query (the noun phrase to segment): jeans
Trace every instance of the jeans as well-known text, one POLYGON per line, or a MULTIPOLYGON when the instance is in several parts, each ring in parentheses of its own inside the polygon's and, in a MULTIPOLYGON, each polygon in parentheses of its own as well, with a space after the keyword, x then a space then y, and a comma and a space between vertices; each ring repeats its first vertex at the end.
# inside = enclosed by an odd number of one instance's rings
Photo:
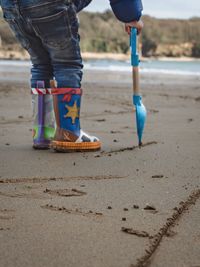
POLYGON ((60 88, 64 87, 79 88, 81 87, 82 74, 82 60, 80 52, 78 28, 77 12, 89 3, 92 0, 76 0, 77 4, 71 0, 0 0, 4 15, 4 19, 8 22, 16 37, 24 48, 29 52, 32 63, 31 74, 31 87, 33 88, 37 87, 37 81, 44 81, 46 87, 50 87, 50 82, 54 77, 57 82, 57 87, 60 88))

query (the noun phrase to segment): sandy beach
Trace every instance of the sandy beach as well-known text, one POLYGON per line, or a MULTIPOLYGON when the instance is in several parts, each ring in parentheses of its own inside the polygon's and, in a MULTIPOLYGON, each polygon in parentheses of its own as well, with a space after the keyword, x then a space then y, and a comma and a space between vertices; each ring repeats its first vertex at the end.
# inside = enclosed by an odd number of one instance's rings
POLYGON ((98 136, 103 144, 101 151, 93 153, 59 154, 52 151, 33 151, 32 146, 32 135, 31 100, 28 80, 29 68, 0 71, 0 238, 0 266, 5 267, 135 267, 147 266, 158 267, 200 267, 200 115, 200 76, 141 74, 141 85, 144 102, 148 110, 148 118, 144 136, 144 147, 138 149, 135 122, 135 116, 132 104, 132 90, 130 73, 98 71, 85 71, 83 84, 84 94, 82 105, 82 128, 98 136))

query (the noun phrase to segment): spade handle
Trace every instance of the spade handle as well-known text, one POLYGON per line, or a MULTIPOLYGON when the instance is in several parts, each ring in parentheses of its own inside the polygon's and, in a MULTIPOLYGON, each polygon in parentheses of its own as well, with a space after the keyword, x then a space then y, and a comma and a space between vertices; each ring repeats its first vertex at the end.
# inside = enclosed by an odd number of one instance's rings
POLYGON ((131 31, 130 39, 131 53, 131 61, 132 69, 133 87, 133 91, 134 95, 139 95, 140 91, 139 78, 139 64, 140 60, 139 59, 139 55, 137 49, 137 30, 136 28, 132 28, 131 31))

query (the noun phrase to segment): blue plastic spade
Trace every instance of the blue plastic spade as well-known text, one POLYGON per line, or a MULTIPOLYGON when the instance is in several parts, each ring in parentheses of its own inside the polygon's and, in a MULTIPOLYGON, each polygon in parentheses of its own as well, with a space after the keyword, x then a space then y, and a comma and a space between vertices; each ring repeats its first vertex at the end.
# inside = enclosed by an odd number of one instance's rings
POLYGON ((133 79, 133 93, 134 91, 133 98, 133 104, 135 105, 136 113, 136 119, 137 131, 139 146, 143 145, 142 144, 142 138, 145 124, 147 115, 147 112, 145 107, 142 102, 142 96, 140 95, 139 78, 139 61, 140 63, 139 56, 137 50, 137 29, 132 27, 131 32, 130 40, 131 50, 131 60, 133 79))

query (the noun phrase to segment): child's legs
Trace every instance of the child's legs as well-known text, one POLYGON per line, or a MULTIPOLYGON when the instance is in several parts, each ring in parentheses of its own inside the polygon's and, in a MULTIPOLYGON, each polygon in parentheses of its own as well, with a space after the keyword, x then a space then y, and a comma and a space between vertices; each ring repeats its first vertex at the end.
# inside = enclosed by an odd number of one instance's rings
POLYGON ((37 5, 33 5, 31 1, 22 0, 17 2, 9 0, 2 0, 2 5, 5 19, 7 20, 20 43, 29 52, 33 65, 31 72, 32 76, 31 81, 31 86, 36 87, 38 81, 44 81, 46 87, 49 87, 49 82, 54 76, 57 81, 59 87, 81 87, 82 73, 82 61, 80 53, 78 29, 78 23, 75 10, 74 5, 65 0, 57 1, 43 1, 37 0, 37 5))
POLYGON ((24 25, 21 25, 24 31, 22 35, 26 35, 27 42, 29 43, 29 48, 24 47, 29 51, 33 65, 32 72, 32 88, 36 80, 46 80, 54 76, 59 87, 72 87, 76 88, 81 86, 82 74, 82 59, 80 53, 78 29, 78 23, 76 15, 75 5, 66 0, 54 1, 43 1, 37 0, 37 5, 27 5, 25 0, 21 0, 20 8, 20 12, 22 16, 22 22, 25 21, 24 25))
POLYGON ((63 140, 64 133, 69 134, 65 131, 70 131, 70 140, 73 141, 77 140, 80 134, 80 122, 79 117, 80 111, 81 95, 80 91, 82 76, 82 61, 80 53, 78 29, 78 23, 75 9, 73 4, 57 3, 51 3, 42 7, 44 8, 38 7, 22 10, 29 18, 32 27, 37 36, 41 41, 44 48, 49 55, 53 71, 53 74, 57 82, 58 92, 59 95, 54 97, 54 104, 57 126, 56 139, 63 140), (61 90, 59 91, 59 88, 77 88, 68 92, 61 90))
MULTIPOLYGON (((53 70, 51 65, 51 61, 48 53, 44 47, 41 41, 35 34, 29 23, 27 23, 25 19, 19 15, 18 5, 14 5, 8 8, 3 8, 5 21, 7 21, 16 37, 24 49, 25 48, 29 53, 33 66, 31 70, 32 77, 31 78, 31 87, 37 87, 37 81, 45 81, 45 86, 49 87, 49 82, 53 77, 53 70)), ((5 1, 8 2, 10 1, 5 1)))
POLYGON ((81 88, 82 72, 83 66, 80 51, 78 29, 78 23, 75 9, 73 4, 55 4, 51 4, 48 8, 48 13, 45 14, 45 16, 41 17, 41 7, 39 12, 40 18, 36 17, 37 12, 38 14, 37 8, 29 10, 29 14, 31 22, 32 27, 36 34, 40 39, 44 48, 47 52, 49 56, 51 62, 53 74, 57 82, 58 88, 63 87, 81 88))
MULTIPOLYGON (((83 149, 90 150, 96 150, 100 148, 100 143, 96 137, 90 136, 81 131, 79 118, 80 112, 81 95, 82 91, 80 90, 82 77, 82 59, 80 53, 78 29, 78 23, 76 15, 76 8, 71 0, 2 0, 3 3, 13 3, 13 13, 4 7, 4 13, 9 20, 10 26, 13 22, 13 29, 20 42, 29 53, 33 64, 31 83, 32 87, 36 87, 38 81, 44 81, 47 88, 51 79, 55 77, 58 89, 54 90, 54 94, 59 94, 54 96, 54 106, 57 128, 54 140, 54 148, 59 151, 79 151, 83 149)), ((37 127, 40 129, 36 143, 43 143, 43 123, 41 123, 41 127, 37 127)), ((38 118, 40 117, 39 112, 44 105, 39 102, 38 109, 38 118)))

